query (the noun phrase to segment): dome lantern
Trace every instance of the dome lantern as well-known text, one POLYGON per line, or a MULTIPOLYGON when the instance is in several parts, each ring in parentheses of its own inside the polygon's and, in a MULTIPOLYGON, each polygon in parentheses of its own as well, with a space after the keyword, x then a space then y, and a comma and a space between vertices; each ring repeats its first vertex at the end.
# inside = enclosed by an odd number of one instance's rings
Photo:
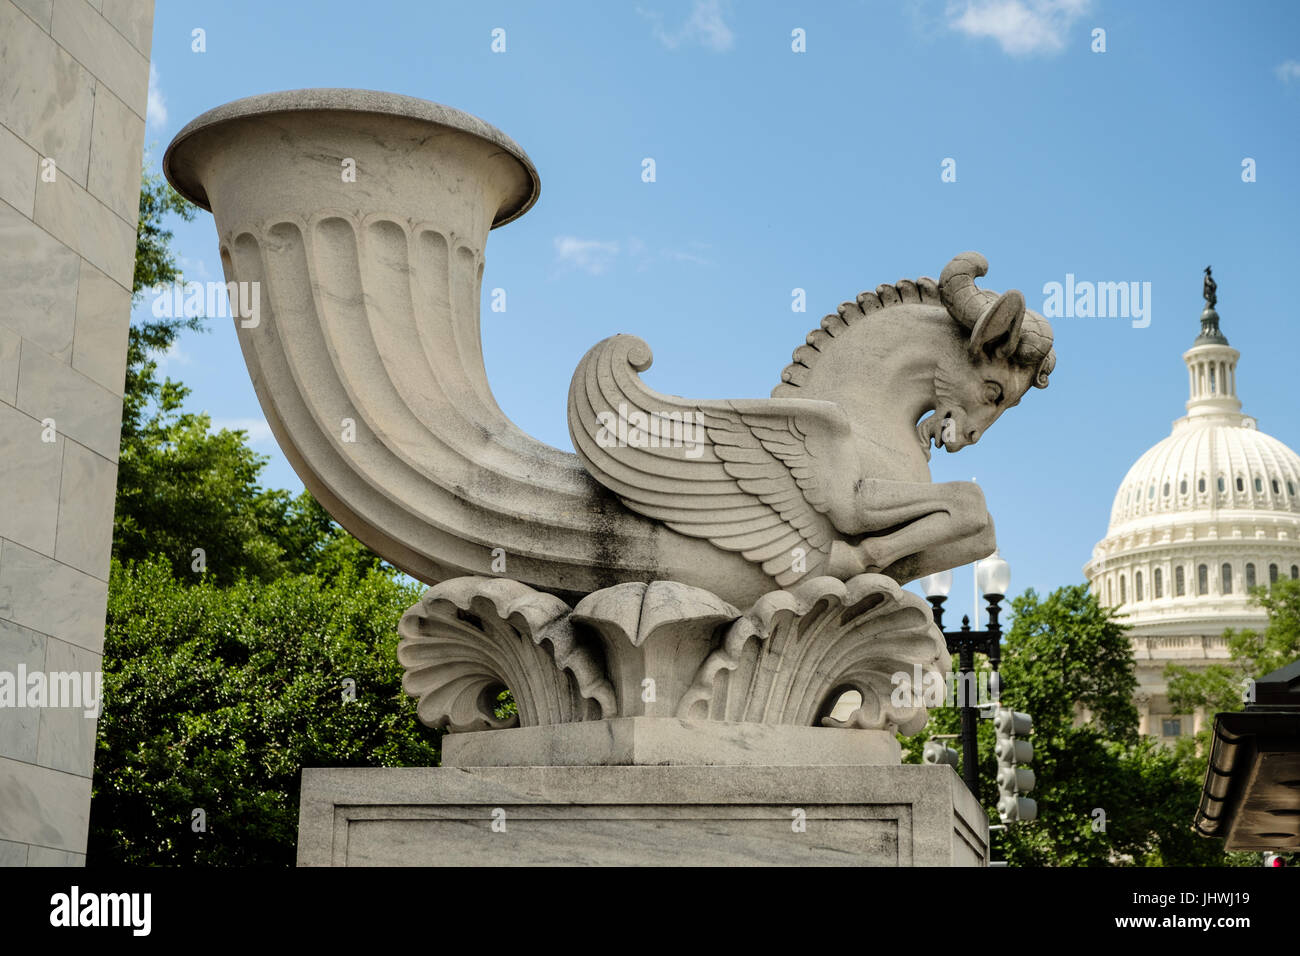
POLYGON ((1241 402, 1237 396, 1235 373, 1240 353, 1231 347, 1219 327, 1219 317, 1215 307, 1217 303, 1217 285, 1211 274, 1211 267, 1206 266, 1203 293, 1206 303, 1201 315, 1201 331, 1190 349, 1183 356, 1189 370, 1189 399, 1186 405, 1188 416, 1221 415, 1241 417, 1241 402))

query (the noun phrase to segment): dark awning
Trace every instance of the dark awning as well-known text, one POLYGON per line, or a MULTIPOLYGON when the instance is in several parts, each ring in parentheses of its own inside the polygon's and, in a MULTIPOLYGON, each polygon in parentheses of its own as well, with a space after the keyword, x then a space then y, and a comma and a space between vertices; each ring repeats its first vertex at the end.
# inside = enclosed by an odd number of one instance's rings
POLYGON ((1229 851, 1294 851, 1300 848, 1300 659, 1255 681, 1253 702, 1242 711, 1216 714, 1213 743, 1195 827, 1203 835, 1223 838, 1229 851))

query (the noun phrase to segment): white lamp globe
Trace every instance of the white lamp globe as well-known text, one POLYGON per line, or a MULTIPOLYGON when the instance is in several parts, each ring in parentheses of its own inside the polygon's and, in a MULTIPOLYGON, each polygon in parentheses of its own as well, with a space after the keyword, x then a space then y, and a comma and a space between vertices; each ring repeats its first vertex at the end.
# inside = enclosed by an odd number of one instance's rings
POLYGON ((920 584, 923 591, 927 598, 946 598, 951 590, 953 578, 952 570, 948 569, 927 576, 921 579, 920 584))
POLYGON ((1010 580, 1010 569, 1006 561, 1000 557, 996 549, 991 556, 979 562, 977 570, 977 583, 980 591, 986 598, 995 597, 1005 597, 1009 588, 1010 580))

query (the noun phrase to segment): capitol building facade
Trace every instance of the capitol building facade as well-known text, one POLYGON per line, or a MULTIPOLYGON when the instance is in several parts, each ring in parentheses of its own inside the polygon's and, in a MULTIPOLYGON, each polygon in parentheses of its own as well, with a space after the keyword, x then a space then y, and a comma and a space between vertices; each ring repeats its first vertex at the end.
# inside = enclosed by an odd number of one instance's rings
POLYGON ((1171 743, 1212 723, 1214 714, 1175 714, 1168 701, 1164 669, 1170 662, 1197 669, 1228 660, 1224 629, 1264 628, 1267 614, 1249 602, 1249 590, 1284 577, 1300 578, 1300 455, 1259 429, 1255 419, 1242 413, 1237 391, 1237 364, 1240 356, 1219 329, 1215 285, 1207 270, 1201 332, 1183 357, 1188 369, 1187 414, 1173 423, 1172 433, 1145 452, 1128 471, 1114 499, 1107 536, 1096 545, 1084 572, 1101 604, 1116 608, 1131 631, 1139 685, 1136 698, 1141 732, 1171 743))

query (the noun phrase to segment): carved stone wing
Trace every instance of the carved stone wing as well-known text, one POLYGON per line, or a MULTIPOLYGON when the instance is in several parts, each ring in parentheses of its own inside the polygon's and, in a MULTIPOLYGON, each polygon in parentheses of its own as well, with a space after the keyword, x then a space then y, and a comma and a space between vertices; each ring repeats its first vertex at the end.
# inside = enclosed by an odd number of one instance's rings
POLYGON ((718 548, 743 554, 783 586, 821 572, 838 534, 827 515, 829 495, 824 483, 830 450, 851 440, 850 424, 842 410, 834 403, 796 399, 693 401, 659 393, 646 386, 636 374, 651 366, 651 349, 639 338, 620 334, 598 344, 581 360, 570 387, 568 414, 570 432, 576 451, 589 473, 631 510, 657 520, 680 534, 706 539, 718 548))

